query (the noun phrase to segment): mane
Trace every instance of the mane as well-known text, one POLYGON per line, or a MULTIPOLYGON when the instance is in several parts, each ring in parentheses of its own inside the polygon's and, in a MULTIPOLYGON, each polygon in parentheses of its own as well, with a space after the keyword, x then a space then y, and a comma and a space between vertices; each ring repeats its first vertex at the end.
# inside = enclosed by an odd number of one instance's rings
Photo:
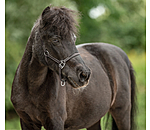
POLYGON ((38 20, 36 22, 32 30, 38 29, 37 28, 38 26, 41 34, 45 33, 49 33, 51 32, 55 34, 53 35, 58 35, 62 37, 62 38, 66 38, 72 36, 73 34, 78 35, 78 29, 79 25, 76 19, 74 18, 78 18, 79 14, 79 13, 70 9, 68 9, 64 7, 52 7, 48 6, 42 13, 38 20))

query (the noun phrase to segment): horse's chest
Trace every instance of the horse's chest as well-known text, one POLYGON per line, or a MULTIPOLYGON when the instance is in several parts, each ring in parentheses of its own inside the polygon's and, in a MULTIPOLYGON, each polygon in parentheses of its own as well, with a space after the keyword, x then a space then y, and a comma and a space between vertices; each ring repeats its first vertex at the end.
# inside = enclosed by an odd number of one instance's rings
POLYGON ((28 104, 28 106, 26 106, 25 111, 29 116, 33 122, 41 122, 41 124, 45 124, 46 117, 47 118, 62 117, 60 118, 65 119, 66 117, 66 112, 64 108, 61 104, 60 102, 59 104, 57 100, 47 100, 44 98, 43 100, 37 99, 37 103, 35 99, 32 103, 31 98, 30 101, 28 104))
POLYGON ((24 107, 25 111, 26 115, 27 114, 32 121, 37 122, 35 121, 40 121, 40 117, 41 119, 40 115, 42 114, 40 109, 33 104, 31 103, 29 103, 27 107, 26 105, 25 109, 24 107))

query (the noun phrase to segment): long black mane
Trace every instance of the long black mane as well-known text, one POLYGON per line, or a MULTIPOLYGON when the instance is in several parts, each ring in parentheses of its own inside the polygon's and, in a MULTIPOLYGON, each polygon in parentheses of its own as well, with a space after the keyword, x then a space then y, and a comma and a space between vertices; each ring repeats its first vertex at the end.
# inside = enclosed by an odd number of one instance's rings
POLYGON ((40 30, 41 35, 47 35, 44 33, 48 33, 52 32, 55 33, 51 35, 57 35, 61 37, 62 38, 67 38, 71 36, 73 34, 78 35, 78 28, 79 26, 78 21, 79 13, 70 9, 64 7, 60 7, 62 8, 48 6, 42 13, 41 15, 35 24, 33 28, 34 29, 38 29, 35 27, 39 27, 39 32, 40 30))

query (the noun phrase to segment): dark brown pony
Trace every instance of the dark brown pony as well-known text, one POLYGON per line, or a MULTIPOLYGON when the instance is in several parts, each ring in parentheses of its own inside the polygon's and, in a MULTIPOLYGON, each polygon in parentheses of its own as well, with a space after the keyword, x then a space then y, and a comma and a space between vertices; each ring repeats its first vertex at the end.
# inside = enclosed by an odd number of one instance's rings
POLYGON ((119 48, 113 45, 102 43, 95 43, 83 44, 76 47, 75 42, 78 24, 74 18, 78 14, 71 10, 66 8, 47 7, 43 12, 35 24, 32 30, 26 46, 25 52, 16 72, 12 87, 12 92, 11 99, 15 109, 20 118, 21 126, 23 130, 40 130, 43 125, 46 130, 75 130, 83 128, 87 128, 89 130, 100 130, 100 119, 108 112, 113 116, 113 122, 112 129, 127 130, 133 130, 134 123, 135 89, 135 81, 134 72, 130 62, 126 54, 119 48))

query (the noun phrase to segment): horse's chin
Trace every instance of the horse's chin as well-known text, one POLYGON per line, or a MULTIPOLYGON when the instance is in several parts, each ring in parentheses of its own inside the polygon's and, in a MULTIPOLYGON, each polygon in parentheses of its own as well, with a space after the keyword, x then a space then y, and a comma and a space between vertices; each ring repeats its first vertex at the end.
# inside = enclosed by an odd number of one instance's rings
POLYGON ((74 81, 71 77, 68 77, 68 81, 71 85, 72 87, 76 89, 81 88, 83 88, 87 86, 89 82, 89 80, 84 83, 78 83, 74 81), (80 85, 79 86, 79 84, 80 84, 80 85))

